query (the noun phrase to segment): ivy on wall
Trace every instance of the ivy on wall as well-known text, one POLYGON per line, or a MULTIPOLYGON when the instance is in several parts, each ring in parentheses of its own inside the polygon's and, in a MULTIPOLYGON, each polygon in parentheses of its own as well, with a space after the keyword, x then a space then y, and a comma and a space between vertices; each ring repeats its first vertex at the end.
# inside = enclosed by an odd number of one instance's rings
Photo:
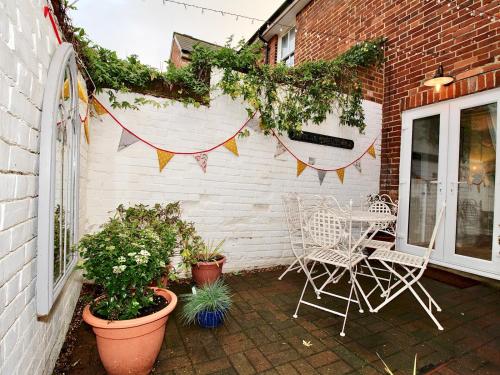
POLYGON ((261 114, 261 126, 267 134, 273 129, 279 132, 300 132, 303 125, 309 122, 321 124, 333 110, 339 115, 340 125, 356 127, 362 133, 365 127, 362 103, 362 85, 358 75, 360 70, 379 66, 384 60, 384 37, 358 43, 332 60, 309 61, 290 68, 282 64, 272 65, 262 64, 262 44, 247 45, 242 40, 235 49, 230 47, 231 39, 223 48, 212 50, 197 44, 191 55, 191 63, 183 67, 176 67, 170 63, 165 73, 144 64, 134 54, 124 59, 118 57, 116 52, 99 46, 87 37, 83 29, 72 27, 71 39, 91 78, 97 91, 106 90, 113 107, 138 109, 140 105, 151 104, 159 107, 168 105, 172 99, 196 106, 209 103, 211 93, 219 91, 235 99, 244 99, 249 115, 257 111, 261 114), (135 98, 133 102, 118 100, 115 91, 145 94, 171 99, 153 100, 143 96, 135 98), (210 73, 215 68, 221 72, 221 80, 214 84, 210 83, 210 73))

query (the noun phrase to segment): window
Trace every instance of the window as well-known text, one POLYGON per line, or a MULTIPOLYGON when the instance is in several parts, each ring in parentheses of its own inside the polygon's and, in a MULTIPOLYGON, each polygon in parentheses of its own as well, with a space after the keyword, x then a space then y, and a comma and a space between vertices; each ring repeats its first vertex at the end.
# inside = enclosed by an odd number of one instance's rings
POLYGON ((295 28, 291 28, 291 29, 281 36, 280 41, 281 41, 280 46, 280 61, 284 62, 288 66, 294 66, 295 38, 295 28))
POLYGON ((57 48, 50 64, 43 99, 40 140, 40 163, 38 217, 37 293, 37 314, 41 316, 48 314, 53 304, 77 262, 76 246, 78 222, 78 197, 80 122, 78 104, 77 82, 78 78, 74 51, 71 44, 64 43, 57 48))

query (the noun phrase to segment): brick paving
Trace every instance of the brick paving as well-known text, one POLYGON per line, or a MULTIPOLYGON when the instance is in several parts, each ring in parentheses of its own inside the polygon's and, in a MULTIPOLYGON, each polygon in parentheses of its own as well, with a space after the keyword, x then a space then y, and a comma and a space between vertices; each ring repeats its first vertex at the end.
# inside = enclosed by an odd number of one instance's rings
MULTIPOLYGON (((226 279, 234 294, 234 304, 228 319, 222 327, 214 330, 205 330, 195 326, 185 327, 178 320, 182 301, 168 322, 165 340, 154 370, 155 374, 376 374, 383 373, 383 365, 377 356, 377 352, 395 373, 411 375, 414 357, 417 353, 419 374, 500 374, 500 291, 481 284, 462 289, 426 278, 422 281, 444 310, 436 314, 446 330, 440 332, 409 293, 405 292, 399 300, 376 314, 358 312, 355 307, 350 310, 345 337, 339 337, 342 318, 302 305, 298 319, 291 318, 305 278, 300 274, 290 273, 278 282, 279 270, 240 275, 227 275, 226 279), (303 340, 310 342, 311 346, 304 346, 303 340)), ((72 366, 70 374, 105 374, 98 357, 94 338, 90 328, 84 324, 78 330, 77 344, 69 362, 72 366)), ((189 285, 174 285, 171 289, 179 295, 189 292, 189 285)), ((341 306, 325 296, 321 301, 327 306, 341 306)))

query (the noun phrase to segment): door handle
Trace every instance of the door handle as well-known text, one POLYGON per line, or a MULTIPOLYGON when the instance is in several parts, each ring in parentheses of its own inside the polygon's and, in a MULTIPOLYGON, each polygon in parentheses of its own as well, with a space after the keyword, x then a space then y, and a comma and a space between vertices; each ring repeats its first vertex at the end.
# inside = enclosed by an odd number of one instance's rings
POLYGON ((454 182, 450 182, 451 188, 450 187, 450 192, 451 192, 455 191, 453 190, 453 186, 457 186, 457 191, 458 189, 458 187, 462 184, 468 184, 468 182, 466 181, 452 181, 454 182))

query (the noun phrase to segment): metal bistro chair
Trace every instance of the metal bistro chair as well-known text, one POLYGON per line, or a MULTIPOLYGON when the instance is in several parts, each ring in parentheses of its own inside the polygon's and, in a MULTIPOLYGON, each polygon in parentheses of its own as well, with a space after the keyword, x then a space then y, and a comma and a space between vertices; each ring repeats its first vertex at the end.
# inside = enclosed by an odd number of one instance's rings
POLYGON ((297 193, 289 193, 282 197, 283 206, 285 213, 289 235, 289 238, 292 251, 295 257, 295 259, 286 270, 282 273, 278 279, 281 280, 288 272, 293 271, 301 272, 304 268, 304 258, 308 250, 319 248, 307 235, 304 230, 304 223, 307 219, 307 214, 309 212, 317 207, 319 201, 316 199, 309 199, 305 202, 297 193), (305 203, 309 205, 309 207, 305 207, 305 203))
POLYGON ((429 316, 435 323, 439 330, 443 330, 443 328, 434 315, 431 308, 434 306, 438 312, 442 310, 429 293, 419 281, 427 267, 431 253, 433 249, 438 231, 445 209, 445 203, 444 203, 438 214, 428 247, 423 256, 419 256, 393 250, 388 250, 384 248, 377 249, 368 259, 375 259, 381 262, 384 267, 395 276, 396 282, 385 290, 381 296, 386 298, 379 306, 374 309, 374 313, 378 311, 396 298, 402 293, 407 290, 411 292, 429 316), (416 284, 428 299, 427 306, 414 288, 416 284), (403 274, 397 271, 395 266, 399 266, 407 273, 403 274))
POLYGON ((341 214, 339 210, 334 210, 326 208, 321 208, 311 214, 306 226, 306 230, 310 233, 311 237, 319 248, 305 257, 305 261, 311 263, 310 269, 306 266, 304 270, 307 278, 295 311, 294 318, 298 318, 298 311, 301 304, 308 305, 333 314, 338 315, 344 318, 342 328, 340 335, 345 337, 345 327, 349 308, 351 303, 356 303, 359 307, 359 311, 363 312, 358 293, 358 289, 363 293, 359 284, 356 279, 356 267, 366 256, 361 253, 355 253, 351 252, 351 222, 345 213, 341 214), (327 295, 347 301, 347 306, 344 312, 327 308, 304 300, 304 295, 309 283, 313 288, 318 299, 321 299, 321 294, 327 295), (347 297, 325 291, 324 288, 332 283, 333 278, 338 274, 342 274, 346 269, 349 275, 350 287, 349 295, 347 297), (314 280, 320 276, 313 277, 314 269, 317 264, 320 264, 327 269, 333 266, 333 271, 328 272, 327 280, 318 288, 314 280), (353 292, 355 296, 353 299, 353 292))
MULTIPOLYGON (((388 223, 387 221, 382 223, 377 223, 371 236, 364 240, 360 245, 364 248, 368 248, 377 249, 384 248, 388 250, 395 248, 396 230, 396 222, 388 223), (389 241, 379 240, 374 240, 373 237, 378 233, 383 233, 393 237, 394 239, 389 241)), ((397 217, 399 208, 397 201, 393 201, 387 194, 380 195, 370 195, 367 201, 367 212, 386 213, 394 215, 397 217)))

